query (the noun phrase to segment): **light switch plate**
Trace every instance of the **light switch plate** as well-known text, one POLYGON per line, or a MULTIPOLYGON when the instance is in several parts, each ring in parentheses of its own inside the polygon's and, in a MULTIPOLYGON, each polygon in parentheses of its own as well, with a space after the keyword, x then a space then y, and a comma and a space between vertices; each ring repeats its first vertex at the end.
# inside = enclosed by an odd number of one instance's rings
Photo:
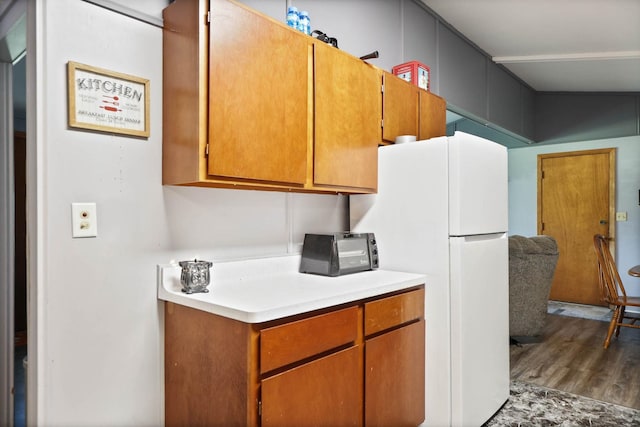
POLYGON ((616 221, 627 221, 627 212, 616 212, 616 221))
POLYGON ((97 237, 97 211, 95 203, 72 203, 72 234, 73 238, 97 237))

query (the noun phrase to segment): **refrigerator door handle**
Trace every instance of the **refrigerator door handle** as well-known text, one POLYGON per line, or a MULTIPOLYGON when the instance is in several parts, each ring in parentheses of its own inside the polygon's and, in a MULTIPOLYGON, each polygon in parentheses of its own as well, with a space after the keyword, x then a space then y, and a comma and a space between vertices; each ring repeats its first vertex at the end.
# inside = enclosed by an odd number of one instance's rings
POLYGON ((498 232, 496 233, 481 234, 473 235, 451 236, 452 237, 464 238, 465 242, 470 242, 481 241, 492 240, 502 238, 507 238, 507 232, 498 232))

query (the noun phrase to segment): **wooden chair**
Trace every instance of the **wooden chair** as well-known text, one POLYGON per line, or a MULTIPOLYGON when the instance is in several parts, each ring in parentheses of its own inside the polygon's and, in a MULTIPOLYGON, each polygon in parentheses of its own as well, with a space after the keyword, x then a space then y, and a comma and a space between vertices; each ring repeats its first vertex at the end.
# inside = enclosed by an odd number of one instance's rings
POLYGON ((614 331, 619 337, 620 327, 640 328, 640 325, 634 324, 640 318, 625 315, 625 310, 627 306, 640 307, 640 297, 628 297, 609 248, 609 241, 604 235, 595 235, 593 239, 598 262, 599 280, 603 301, 610 305, 615 307, 604 344, 604 349, 608 348, 612 336, 614 331), (629 319, 629 323, 624 323, 624 319, 629 319))

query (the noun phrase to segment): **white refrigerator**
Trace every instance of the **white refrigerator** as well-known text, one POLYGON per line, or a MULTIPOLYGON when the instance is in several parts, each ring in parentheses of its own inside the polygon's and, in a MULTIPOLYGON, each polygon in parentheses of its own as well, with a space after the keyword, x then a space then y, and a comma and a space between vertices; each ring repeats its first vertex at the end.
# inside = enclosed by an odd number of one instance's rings
POLYGON ((505 147, 475 136, 457 132, 452 136, 379 147, 378 194, 350 196, 350 230, 375 233, 380 259, 380 268, 420 273, 427 275, 425 300, 426 336, 426 426, 482 426, 509 398, 508 263, 508 211, 507 152, 505 147))

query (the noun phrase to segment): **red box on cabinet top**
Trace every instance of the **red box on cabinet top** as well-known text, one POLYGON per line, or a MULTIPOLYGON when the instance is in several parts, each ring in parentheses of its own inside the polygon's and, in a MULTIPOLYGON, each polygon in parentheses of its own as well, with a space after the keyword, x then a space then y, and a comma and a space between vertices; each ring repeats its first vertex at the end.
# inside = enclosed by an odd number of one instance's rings
POLYGON ((410 61, 393 67, 391 72, 395 75, 425 90, 430 91, 430 68, 427 66, 417 61, 410 61))

